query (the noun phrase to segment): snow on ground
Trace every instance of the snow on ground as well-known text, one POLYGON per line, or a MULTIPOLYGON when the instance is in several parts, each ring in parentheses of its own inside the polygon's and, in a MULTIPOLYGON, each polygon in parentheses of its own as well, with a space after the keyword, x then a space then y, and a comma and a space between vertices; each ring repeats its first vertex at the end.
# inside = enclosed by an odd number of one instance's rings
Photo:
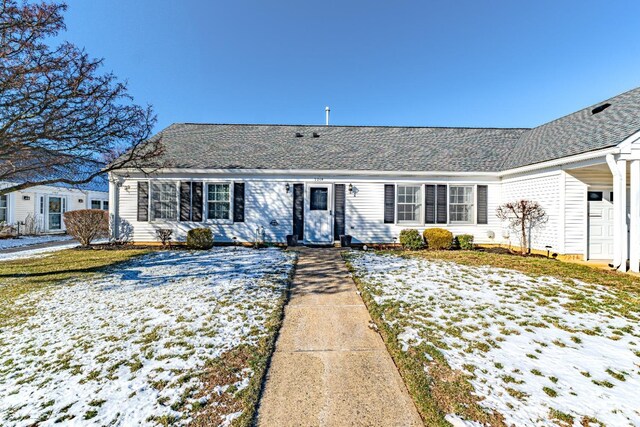
MULTIPOLYGON (((399 339, 404 351, 422 342, 435 346, 453 369, 473 372, 469 377, 482 406, 501 413, 509 426, 554 426, 573 417, 572 425, 640 426, 640 304, 633 311, 626 311, 614 291, 568 279, 564 282, 551 277, 533 278, 519 272, 489 267, 468 267, 452 263, 369 253, 353 256, 351 262, 358 276, 366 285, 377 303, 397 303, 400 308, 399 321, 403 329, 399 339)), ((460 425, 464 422, 451 413, 449 418, 460 425)))
MULTIPOLYGON (((52 291, 32 293, 16 303, 37 310, 25 323, 0 330, 0 418, 6 426, 28 426, 41 419, 41 425, 53 425, 57 420, 67 424, 127 426, 156 424, 152 420, 181 424, 188 422, 192 405, 215 405, 219 393, 212 391, 205 398, 196 394, 203 389, 197 374, 202 373, 204 364, 241 344, 254 344, 267 333, 265 322, 282 297, 295 255, 276 249, 217 248, 202 252, 169 251, 150 254, 117 267, 108 273, 90 281, 60 284, 52 291)), ((246 387, 252 369, 243 369, 238 375, 237 390, 246 387)), ((240 414, 227 414, 229 421, 240 414)))
POLYGON ((27 249, 9 253, 0 253, 0 262, 34 258, 40 258, 48 256, 55 252, 66 249, 71 249, 80 245, 76 242, 72 243, 67 243, 58 245, 51 247, 40 248, 34 249, 27 249))
POLYGON ((0 239, 0 250, 29 246, 39 244, 46 243, 69 240, 73 238, 69 235, 61 234, 59 235, 53 235, 31 236, 23 236, 16 238, 0 239))

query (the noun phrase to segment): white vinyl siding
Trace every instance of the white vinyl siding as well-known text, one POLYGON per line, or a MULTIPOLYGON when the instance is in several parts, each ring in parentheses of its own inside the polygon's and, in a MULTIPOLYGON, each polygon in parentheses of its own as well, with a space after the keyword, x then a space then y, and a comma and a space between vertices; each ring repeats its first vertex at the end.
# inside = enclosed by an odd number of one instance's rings
POLYGON ((397 185, 397 219, 398 223, 417 223, 421 222, 422 202, 422 185, 397 185))
POLYGON ((449 186, 449 222, 453 224, 470 224, 474 222, 474 186, 449 186))
POLYGON ((177 193, 177 185, 173 182, 151 182, 151 214, 152 220, 177 220, 177 208, 178 204, 177 193))
POLYGON ((214 220, 219 220, 223 219, 226 220, 230 219, 231 206, 230 201, 230 184, 207 184, 207 219, 214 220))

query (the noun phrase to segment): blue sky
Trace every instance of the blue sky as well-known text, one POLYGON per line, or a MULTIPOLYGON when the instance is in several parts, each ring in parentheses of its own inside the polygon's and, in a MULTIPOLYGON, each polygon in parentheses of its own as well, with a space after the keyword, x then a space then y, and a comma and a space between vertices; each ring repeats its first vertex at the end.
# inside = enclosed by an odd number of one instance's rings
POLYGON ((640 85, 640 33, 638 29, 639 1, 546 0, 526 1, 501 0, 415 1, 364 0, 282 1, 235 0, 221 1, 189 0, 68 0, 67 31, 62 37, 86 48, 92 56, 105 57, 105 67, 127 81, 137 102, 153 104, 159 118, 157 130, 177 122, 323 124, 325 104, 332 107, 332 125, 390 125, 518 127, 535 126, 640 85))

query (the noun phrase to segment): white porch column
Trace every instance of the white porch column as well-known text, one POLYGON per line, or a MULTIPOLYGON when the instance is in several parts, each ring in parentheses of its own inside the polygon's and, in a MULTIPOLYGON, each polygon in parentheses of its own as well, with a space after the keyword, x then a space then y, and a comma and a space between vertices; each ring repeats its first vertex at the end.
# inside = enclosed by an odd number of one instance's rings
POLYGON ((111 231, 110 235, 112 239, 118 239, 119 229, 119 187, 118 182, 113 175, 109 174, 109 219, 111 231))
POLYGON ((627 198, 626 169, 627 160, 618 160, 617 164, 620 175, 619 179, 620 181, 618 194, 616 194, 614 189, 614 212, 615 210, 615 202, 617 199, 619 214, 618 220, 620 224, 620 236, 617 244, 620 248, 620 265, 618 269, 620 271, 627 272, 628 248, 628 234, 627 211, 627 198))
POLYGON ((640 160, 632 160, 630 163, 630 252, 629 256, 630 264, 630 270, 634 272, 640 272, 640 160))

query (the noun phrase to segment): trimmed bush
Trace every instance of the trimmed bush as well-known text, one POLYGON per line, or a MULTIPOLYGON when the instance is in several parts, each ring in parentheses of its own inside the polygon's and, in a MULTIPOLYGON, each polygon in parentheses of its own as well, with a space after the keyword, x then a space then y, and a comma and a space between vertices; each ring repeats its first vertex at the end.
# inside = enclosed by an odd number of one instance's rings
POLYGON ((109 215, 107 211, 95 209, 84 209, 65 212, 63 215, 67 233, 74 237, 83 246, 89 246, 92 240, 103 237, 109 237, 109 215))
POLYGON ((211 229, 207 228, 196 228, 188 231, 187 236, 187 247, 194 249, 207 250, 212 248, 214 244, 213 235, 211 229))
POLYGON ((440 228, 429 228, 424 230, 423 235, 425 241, 428 249, 435 250, 447 250, 451 249, 453 242, 453 235, 450 231, 440 228))
POLYGON ((456 236, 460 249, 465 250, 470 250, 474 249, 474 236, 470 234, 464 234, 456 236))
POLYGON ((400 243, 405 250, 418 250, 424 248, 424 243, 422 238, 417 230, 413 229, 404 229, 400 231, 399 239, 400 243))

